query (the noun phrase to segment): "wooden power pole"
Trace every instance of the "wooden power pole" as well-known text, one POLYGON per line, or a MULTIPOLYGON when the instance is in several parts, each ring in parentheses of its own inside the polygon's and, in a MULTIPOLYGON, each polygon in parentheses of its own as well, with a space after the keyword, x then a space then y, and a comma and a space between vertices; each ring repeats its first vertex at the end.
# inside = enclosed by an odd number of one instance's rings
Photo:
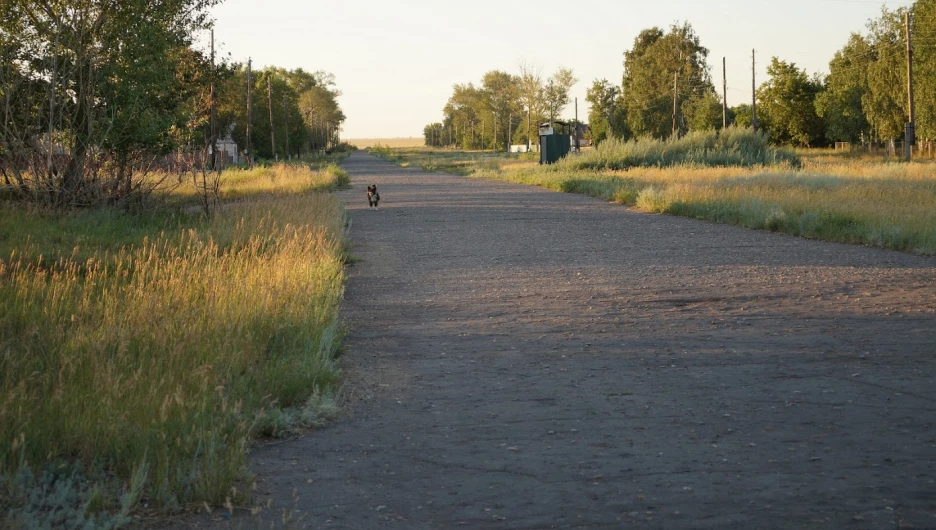
POLYGON ((905 159, 909 162, 912 157, 912 147, 915 142, 915 113, 913 83, 912 54, 913 53, 911 37, 910 16, 909 11, 905 14, 906 46, 906 54, 908 78, 908 85, 907 89, 908 97, 908 122, 905 127, 905 136, 904 143, 905 159))
POLYGON ((756 132, 759 124, 757 119, 756 106, 756 86, 755 75, 756 61, 755 57, 756 51, 752 49, 752 126, 754 131, 756 132))
POLYGON ((246 138, 246 150, 249 167, 253 168, 253 159, 251 146, 252 118, 252 61, 249 57, 248 61, 247 72, 247 115, 246 138))
POLYGON ((493 138, 492 153, 497 151, 496 145, 497 139, 497 114, 492 112, 493 126, 493 138))
POLYGON ((217 161, 218 157, 217 152, 216 112, 216 94, 215 79, 216 75, 215 64, 215 55, 214 28, 211 31, 211 69, 210 92, 210 125, 209 138, 211 159, 209 165, 210 169, 217 169, 217 161))
POLYGON ((726 66, 726 59, 727 58, 723 57, 723 115, 723 128, 727 128, 727 89, 726 66))
POLYGON ((616 102, 616 98, 618 90, 617 87, 611 87, 610 92, 609 100, 609 105, 606 110, 607 116, 608 129, 607 138, 613 138, 614 134, 614 109, 616 102))
POLYGON ((676 137, 677 129, 677 93, 678 71, 674 73, 673 98, 672 123, 672 136, 676 137))
POLYGON ((275 160, 278 160, 275 147, 275 131, 273 115, 272 92, 272 73, 268 72, 267 78, 268 98, 269 117, 270 125, 271 147, 273 156, 275 160))
POLYGON ((285 157, 287 160, 291 158, 289 147, 289 136, 288 113, 287 98, 285 92, 283 96, 284 122, 285 120, 285 131, 286 135, 285 140, 285 151, 286 155, 285 157))
MULTIPOLYGON (((506 146, 506 153, 510 153, 511 148, 512 136, 512 112, 510 112, 508 120, 508 129, 506 146)), ((451 137, 450 142, 451 144, 451 137)))

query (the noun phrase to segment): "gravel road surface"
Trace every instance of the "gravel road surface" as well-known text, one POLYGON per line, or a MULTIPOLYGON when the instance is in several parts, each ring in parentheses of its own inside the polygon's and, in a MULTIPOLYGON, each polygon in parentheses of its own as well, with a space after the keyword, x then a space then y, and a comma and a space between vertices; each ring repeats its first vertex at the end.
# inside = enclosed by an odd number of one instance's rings
MULTIPOLYGON (((346 412, 331 425, 298 439, 257 448, 251 455, 259 502, 273 502, 263 514, 265 528, 286 509, 298 527, 355 529, 534 528, 832 528, 863 529, 936 528, 936 259, 877 249, 821 242, 680 218, 643 213, 590 198, 519 185, 400 168, 358 152, 344 162, 354 188, 340 193, 352 222, 353 255, 361 260, 350 268, 343 314, 349 328, 344 358, 346 412), (382 198, 379 209, 368 209, 364 187, 376 183, 382 198)), ((256 527, 246 516, 216 516, 190 521, 189 527, 256 527)))

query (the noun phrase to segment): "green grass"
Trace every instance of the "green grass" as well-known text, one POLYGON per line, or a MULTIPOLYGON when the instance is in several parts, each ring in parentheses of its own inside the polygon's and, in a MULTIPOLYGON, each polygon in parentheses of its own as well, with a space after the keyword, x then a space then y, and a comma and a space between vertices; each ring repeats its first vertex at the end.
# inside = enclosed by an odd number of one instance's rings
POLYGON ((792 152, 763 148, 762 137, 742 134, 724 145, 735 145, 727 150, 714 149, 710 134, 688 135, 683 142, 605 142, 596 149, 568 156, 555 165, 543 166, 508 155, 486 153, 483 158, 472 152, 417 150, 391 150, 389 156, 399 163, 434 169, 458 168, 459 174, 540 186, 557 191, 583 194, 653 212, 684 216, 824 240, 880 247, 936 256, 936 161, 920 160, 907 164, 877 158, 840 155, 828 151, 792 152))
POLYGON ((244 459, 249 441, 258 435, 275 435, 300 423, 313 425, 331 408, 328 397, 339 377, 335 361, 341 340, 336 316, 342 295, 344 272, 344 215, 336 198, 304 187, 287 193, 267 183, 319 182, 321 190, 337 187, 346 176, 337 167, 317 176, 307 169, 273 168, 273 176, 260 172, 251 179, 237 174, 238 202, 225 204, 210 219, 172 209, 136 216, 109 210, 48 214, 11 204, 0 207, 0 345, 0 504, 4 509, 0 525, 102 526, 122 524, 141 498, 154 508, 174 509, 193 502, 222 503, 232 496, 232 486, 244 478, 244 459), (255 179, 264 185, 246 186, 255 179))
POLYGON ((556 165, 559 170, 625 170, 633 167, 710 166, 761 166, 787 164, 795 167, 799 165, 799 157, 792 151, 771 146, 766 133, 760 133, 747 129, 730 127, 722 131, 696 131, 681 137, 664 140, 645 138, 628 141, 611 139, 601 143, 594 149, 584 152, 579 156, 565 157, 556 165))

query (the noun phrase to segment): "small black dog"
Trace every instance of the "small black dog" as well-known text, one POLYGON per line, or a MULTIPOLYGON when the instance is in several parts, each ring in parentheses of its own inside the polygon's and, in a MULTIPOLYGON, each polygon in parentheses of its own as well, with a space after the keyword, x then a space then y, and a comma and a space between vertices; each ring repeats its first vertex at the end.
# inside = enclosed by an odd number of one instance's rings
POLYGON ((376 184, 367 187, 367 195, 369 207, 376 208, 378 207, 378 203, 380 199, 380 196, 377 191, 376 184))

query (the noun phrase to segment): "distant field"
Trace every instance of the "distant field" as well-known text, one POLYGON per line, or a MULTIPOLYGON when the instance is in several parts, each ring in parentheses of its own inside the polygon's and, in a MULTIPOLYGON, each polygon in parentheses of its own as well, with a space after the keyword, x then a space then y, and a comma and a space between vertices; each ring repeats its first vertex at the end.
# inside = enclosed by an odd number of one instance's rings
POLYGON ((378 145, 393 148, 417 147, 425 145, 423 137, 410 137, 408 138, 367 138, 345 139, 345 141, 362 149, 369 147, 373 147, 378 145))

